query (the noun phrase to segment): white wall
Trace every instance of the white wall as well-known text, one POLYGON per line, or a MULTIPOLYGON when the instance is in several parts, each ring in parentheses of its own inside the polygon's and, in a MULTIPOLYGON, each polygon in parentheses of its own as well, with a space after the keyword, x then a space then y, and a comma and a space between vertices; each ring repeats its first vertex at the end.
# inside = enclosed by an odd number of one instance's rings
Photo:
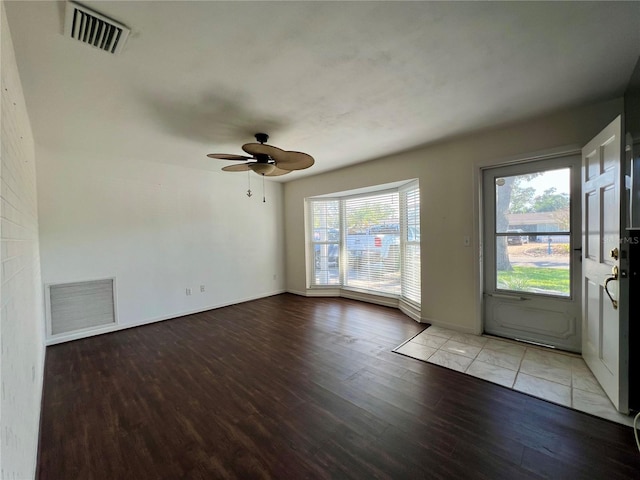
POLYGON ((422 271, 422 320, 469 332, 479 332, 479 302, 478 255, 479 246, 476 177, 478 166, 502 161, 507 158, 572 144, 583 145, 622 111, 622 98, 560 113, 501 128, 488 130, 339 170, 301 179, 285 184, 285 219, 287 254, 286 259, 287 291, 304 294, 306 288, 303 198, 307 197, 418 177, 421 191, 422 271), (475 240, 470 247, 463 246, 463 237, 469 235, 475 240))
POLYGON ((1 92, 0 239, 2 268, 0 277, 0 338, 1 346, 0 363, 1 367, 0 430, 0 479, 32 479, 35 474, 43 372, 44 352, 43 315, 38 243, 38 227, 34 143, 19 76, 3 1, 1 9, 1 92))
POLYGON ((89 158, 82 156, 69 158, 38 147, 38 180, 42 277, 44 284, 70 282, 111 277, 116 277, 117 313, 120 327, 146 323, 282 292, 284 288, 284 255, 282 185, 266 181, 267 202, 263 204, 260 178, 252 173, 253 198, 246 197, 247 175, 242 173, 209 172, 132 159, 105 159, 98 156, 99 149, 89 158), (192 289, 192 296, 185 295, 186 287, 192 289), (205 293, 200 292, 200 285, 205 285, 205 293))

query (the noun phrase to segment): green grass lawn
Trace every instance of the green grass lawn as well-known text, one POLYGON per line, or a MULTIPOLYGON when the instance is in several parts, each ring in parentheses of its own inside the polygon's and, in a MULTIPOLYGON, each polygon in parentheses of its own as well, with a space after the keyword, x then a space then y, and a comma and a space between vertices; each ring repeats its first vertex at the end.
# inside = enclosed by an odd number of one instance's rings
POLYGON ((543 290, 551 292, 555 294, 566 295, 570 295, 570 274, 569 269, 529 267, 517 266, 511 271, 498 271, 497 279, 499 288, 510 290, 534 292, 539 290, 543 290))

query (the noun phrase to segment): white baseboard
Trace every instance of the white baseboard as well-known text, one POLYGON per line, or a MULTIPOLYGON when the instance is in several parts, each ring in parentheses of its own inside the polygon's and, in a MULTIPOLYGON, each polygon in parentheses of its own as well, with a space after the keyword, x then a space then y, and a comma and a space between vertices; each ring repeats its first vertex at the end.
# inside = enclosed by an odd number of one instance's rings
POLYGON ((188 311, 174 313, 169 315, 142 320, 135 322, 123 324, 117 324, 96 328, 86 329, 69 333, 60 334, 46 339, 46 346, 53 345, 70 341, 118 331, 172 319, 203 312, 250 301, 285 293, 284 289, 260 295, 238 299, 233 301, 188 311))
POLYGON ((421 323, 428 323, 432 325, 441 327, 456 331, 462 333, 467 333, 477 335, 481 334, 481 332, 477 332, 474 327, 470 327, 462 326, 458 324, 432 319, 426 318, 422 318, 421 323))
POLYGON ((419 323, 423 323, 420 315, 420 311, 413 306, 402 300, 400 300, 398 306, 398 307, 403 313, 419 323))
POLYGON ((302 291, 287 289, 286 292, 292 294, 296 295, 301 296, 307 297, 308 296, 306 291, 302 291))
POLYGON ((378 305, 396 308, 399 308, 399 300, 396 298, 383 296, 360 292, 354 290, 340 289, 339 292, 339 296, 344 298, 376 304, 378 305))
POLYGON ((329 288, 327 289, 321 289, 307 290, 305 296, 310 297, 340 297, 340 289, 329 288))
POLYGON ((337 297, 346 298, 398 309, 412 319, 419 323, 425 323, 421 318, 420 311, 408 303, 398 298, 372 294, 350 289, 332 288, 324 288, 320 289, 310 289, 305 291, 287 290, 288 293, 294 294, 307 297, 337 297))

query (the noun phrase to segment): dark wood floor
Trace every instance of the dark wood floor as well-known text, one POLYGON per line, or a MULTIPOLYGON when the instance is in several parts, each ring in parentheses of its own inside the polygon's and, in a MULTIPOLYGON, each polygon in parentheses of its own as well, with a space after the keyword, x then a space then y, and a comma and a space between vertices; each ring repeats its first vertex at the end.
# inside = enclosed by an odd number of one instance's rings
POLYGON ((287 294, 47 348, 42 426, 39 453, 39 479, 242 479, 265 478, 292 479, 447 478, 525 479, 530 478, 575 479, 640 478, 640 455, 635 447, 632 429, 580 413, 459 373, 392 353, 393 347, 425 328, 396 310, 343 299, 310 299, 287 294))

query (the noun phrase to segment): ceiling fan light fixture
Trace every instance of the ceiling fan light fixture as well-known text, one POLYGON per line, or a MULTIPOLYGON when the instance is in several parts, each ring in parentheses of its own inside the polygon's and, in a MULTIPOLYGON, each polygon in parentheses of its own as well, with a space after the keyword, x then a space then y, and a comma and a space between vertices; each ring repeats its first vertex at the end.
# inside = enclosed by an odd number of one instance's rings
POLYGON ((266 163, 251 163, 253 164, 249 164, 249 168, 254 172, 258 174, 265 175, 267 175, 275 170, 276 166, 272 164, 266 163))

